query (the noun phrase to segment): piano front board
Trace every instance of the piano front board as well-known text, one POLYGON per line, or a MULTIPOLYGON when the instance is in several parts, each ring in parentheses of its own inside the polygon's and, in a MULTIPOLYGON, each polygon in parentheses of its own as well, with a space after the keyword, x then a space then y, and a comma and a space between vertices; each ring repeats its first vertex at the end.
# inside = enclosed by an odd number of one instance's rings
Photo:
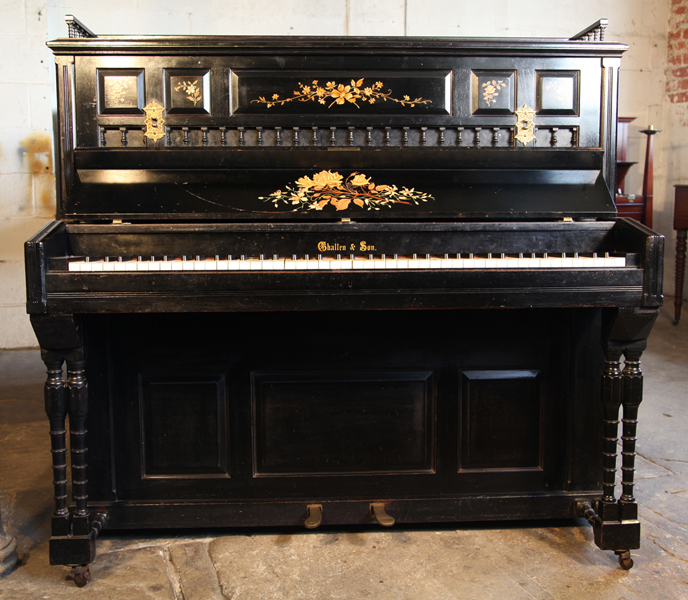
POLYGON ((64 185, 58 199, 60 217, 69 219, 184 220, 338 220, 344 218, 371 220, 602 217, 613 216, 614 161, 609 160, 609 149, 614 147, 616 78, 623 45, 608 43, 447 40, 353 39, 262 39, 228 38, 191 41, 185 38, 161 38, 153 56, 147 39, 94 38, 50 43, 57 56, 61 123, 63 127, 64 185), (280 41, 279 52, 268 51, 280 41))

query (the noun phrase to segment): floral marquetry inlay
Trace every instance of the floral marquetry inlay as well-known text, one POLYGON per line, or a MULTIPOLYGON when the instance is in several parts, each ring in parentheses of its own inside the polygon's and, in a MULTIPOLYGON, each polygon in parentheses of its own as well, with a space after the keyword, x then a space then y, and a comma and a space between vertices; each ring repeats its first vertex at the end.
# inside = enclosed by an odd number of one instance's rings
POLYGON ((194 106, 200 101, 202 100, 202 89, 198 84, 198 80, 192 81, 182 81, 178 83, 174 89, 177 91, 182 91, 186 94, 186 100, 193 102, 194 106))
POLYGON ((503 80, 491 80, 482 84, 482 88, 483 100, 488 106, 496 102, 500 92, 502 88, 507 87, 503 80))
POLYGON ((377 210, 383 207, 390 207, 395 204, 418 205, 419 203, 434 199, 431 195, 404 187, 400 189, 395 185, 375 184, 365 174, 354 172, 345 179, 339 172, 322 171, 310 177, 304 176, 298 179, 295 184, 287 185, 284 190, 279 190, 266 197, 260 197, 261 200, 272 202, 277 209, 280 204, 292 205, 293 210, 322 210, 329 206, 333 206, 338 211, 349 209, 352 204, 362 209, 377 210))
POLYGON ((423 105, 432 103, 432 101, 418 97, 413 99, 406 94, 401 98, 392 97, 392 90, 384 91, 384 83, 380 81, 365 86, 364 78, 356 80, 352 79, 349 84, 339 83, 330 80, 323 86, 319 84, 318 80, 313 80, 310 85, 298 82, 299 89, 293 91, 292 97, 282 98, 276 92, 268 99, 262 96, 250 102, 264 104, 269 108, 276 106, 281 106, 294 101, 305 102, 312 101, 329 107, 350 103, 360 108, 359 102, 366 102, 372 105, 379 101, 392 101, 403 106, 414 107, 418 104, 423 105))
POLYGON ((127 103, 128 97, 131 93, 136 81, 135 77, 126 76, 121 77, 107 77, 104 91, 106 106, 120 106, 127 103))

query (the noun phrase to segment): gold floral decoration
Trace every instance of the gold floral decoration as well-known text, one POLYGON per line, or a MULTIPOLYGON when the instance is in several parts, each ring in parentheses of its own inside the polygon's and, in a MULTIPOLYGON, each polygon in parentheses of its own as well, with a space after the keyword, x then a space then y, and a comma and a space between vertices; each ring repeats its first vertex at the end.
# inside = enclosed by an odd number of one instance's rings
POLYGON ((272 202, 276 208, 282 203, 293 206, 295 211, 302 210, 322 210, 329 206, 334 206, 337 211, 347 210, 352 203, 362 209, 375 210, 395 204, 417 205, 422 202, 434 199, 431 195, 404 187, 400 189, 394 185, 377 185, 362 173, 354 172, 345 179, 340 173, 328 171, 322 171, 310 177, 304 176, 298 179, 294 185, 287 185, 285 189, 274 192, 267 197, 260 197, 259 199, 272 202))
POLYGON ((105 94, 106 105, 113 106, 118 106, 125 103, 127 94, 130 93, 130 88, 133 78, 125 76, 123 77, 106 77, 105 94))
POLYGON ((175 87, 175 91, 183 90, 186 95, 186 99, 193 102, 194 106, 202 99, 202 92, 198 85, 198 80, 192 82, 186 81, 181 82, 175 87))
POLYGON ((287 103, 294 101, 304 102, 313 101, 325 105, 329 108, 335 105, 342 105, 348 102, 360 108, 359 102, 367 102, 372 105, 378 101, 390 101, 398 103, 404 106, 414 107, 418 104, 425 105, 433 102, 429 100, 425 100, 420 97, 412 99, 408 95, 404 95, 402 99, 392 97, 392 90, 383 91, 384 85, 380 80, 368 86, 364 85, 364 78, 356 80, 352 79, 349 85, 332 81, 327 82, 324 87, 318 84, 318 80, 313 80, 311 86, 298 81, 299 89, 294 91, 292 97, 280 98, 279 94, 273 94, 269 100, 262 96, 250 102, 264 104, 269 108, 276 106, 283 106, 287 103))
POLYGON ((501 80, 492 80, 482 84, 483 92, 483 99, 488 106, 496 102, 499 95, 500 90, 507 85, 501 80))

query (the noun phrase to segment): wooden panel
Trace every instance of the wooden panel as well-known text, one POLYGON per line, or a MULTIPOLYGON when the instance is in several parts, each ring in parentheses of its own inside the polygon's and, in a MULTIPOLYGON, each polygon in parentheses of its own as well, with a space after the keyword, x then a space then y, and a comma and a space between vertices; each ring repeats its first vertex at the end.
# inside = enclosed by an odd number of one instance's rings
POLYGON ((431 372, 427 372, 256 373, 252 374, 254 413, 254 450, 256 475, 388 472, 430 472, 433 468, 434 428, 434 398, 431 372))
POLYGON ((206 115, 211 113, 210 74, 210 69, 164 69, 164 88, 165 108, 168 114, 191 114, 206 115))
POLYGON ((228 475, 225 405, 225 385, 223 376, 142 376, 140 382, 141 444, 143 477, 218 475, 228 475))
POLYGON ((429 71, 375 71, 363 71, 359 72, 334 70, 329 72, 269 71, 234 71, 232 77, 232 93, 236 101, 232 103, 237 114, 317 114, 321 113, 338 114, 379 114, 400 113, 451 114, 451 74, 449 70, 429 71))
POLYGON ((128 114, 143 114, 143 108, 145 101, 144 74, 143 69, 98 69, 98 102, 99 114, 103 115, 128 114))
POLYGON ((537 71, 537 114, 542 115, 579 115, 579 71, 537 71))
POLYGON ((471 78, 472 114, 477 115, 497 114, 508 115, 513 114, 515 109, 516 81, 516 75, 515 71, 476 70, 471 72, 471 78))
POLYGON ((479 370, 481 371, 463 371, 461 452, 460 469, 541 469, 542 420, 541 378, 538 370, 479 370))

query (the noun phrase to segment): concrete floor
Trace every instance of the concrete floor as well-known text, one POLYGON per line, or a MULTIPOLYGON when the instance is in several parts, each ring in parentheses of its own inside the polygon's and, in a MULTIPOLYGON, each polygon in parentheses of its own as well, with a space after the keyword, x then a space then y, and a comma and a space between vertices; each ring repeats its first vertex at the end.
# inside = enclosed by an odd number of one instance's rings
POLYGON ((20 564, 0 582, 0 599, 111 599, 238 600, 369 598, 384 600, 478 599, 635 600, 688 598, 688 402, 688 320, 675 328, 666 309, 660 316, 643 359, 645 398, 640 415, 637 488, 643 532, 641 549, 633 552, 635 567, 629 571, 621 570, 613 553, 600 551, 593 545, 591 527, 583 521, 513 523, 360 530, 207 531, 122 534, 104 532, 98 541, 98 556, 92 566, 93 582, 79 590, 69 579, 69 568, 48 565, 48 543, 52 496, 48 426, 42 408, 43 367, 37 351, 0 351, 0 507, 5 530, 17 539, 20 564))

